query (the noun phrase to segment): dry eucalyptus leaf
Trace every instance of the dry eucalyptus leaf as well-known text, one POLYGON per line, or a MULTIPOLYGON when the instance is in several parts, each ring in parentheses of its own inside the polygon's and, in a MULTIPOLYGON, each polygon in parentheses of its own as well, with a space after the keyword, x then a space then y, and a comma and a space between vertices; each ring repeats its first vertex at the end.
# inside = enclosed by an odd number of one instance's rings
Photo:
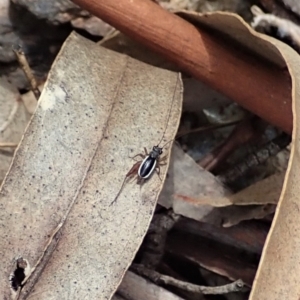
POLYGON ((279 172, 281 173, 276 173, 244 189, 239 192, 221 197, 208 196, 202 196, 196 199, 189 199, 192 201, 199 204, 206 205, 212 205, 216 207, 223 207, 231 205, 243 206, 252 205, 256 205, 277 204, 279 199, 285 175, 285 172, 279 172))
MULTIPOLYGON (((3 76, 0 80, 0 143, 13 143, 17 144, 19 143, 30 118, 30 116, 27 112, 17 89, 9 83, 3 76)), ((0 148, 0 183, 3 179, 8 170, 13 157, 14 152, 15 148, 0 148)))
MULTIPOLYGON (((133 162, 128 156, 138 153, 145 147, 150 149, 164 136, 163 142, 174 139, 181 114, 182 84, 178 74, 156 68, 103 48, 75 34, 71 34, 65 43, 51 70, 34 115, 26 131, 0 193, 0 238, 2 242, 0 250, 0 293, 6 299, 11 299, 9 277, 16 267, 16 259, 22 257, 26 267, 26 278, 18 299, 70 299, 109 299, 116 289, 141 243, 149 225, 163 182, 155 175, 142 186, 132 182, 128 183, 115 204, 111 204, 133 162)), ((162 166, 161 177, 165 178, 167 166, 162 166)), ((166 147, 164 153, 169 156, 170 142, 166 147)))
POLYGON ((254 284, 252 292, 249 299, 254 300, 275 299, 273 300, 286 299, 299 299, 300 291, 300 255, 298 250, 300 243, 299 202, 300 186, 299 169, 300 165, 299 150, 299 130, 300 126, 299 122, 300 108, 300 61, 299 54, 286 45, 276 40, 260 34, 255 33, 258 39, 264 42, 265 46, 260 50, 268 54, 268 47, 277 52, 278 59, 281 59, 285 63, 292 78, 292 103, 294 122, 292 141, 292 146, 289 163, 283 187, 275 216, 262 256, 254 284))
MULTIPOLYGON (((238 224, 243 221, 248 220, 257 219, 261 219, 271 214, 275 211, 275 206, 270 204, 264 205, 250 205, 244 206, 234 205, 230 205, 218 207, 212 206, 214 205, 197 203, 198 199, 197 200, 193 199, 185 198, 177 196, 178 200, 174 203, 174 210, 178 214, 203 222, 215 225, 216 226, 230 227, 238 224)), ((217 198, 211 198, 214 200, 221 200, 217 198)), ((222 199, 225 200, 224 196, 222 199)))
POLYGON ((172 198, 172 195, 183 195, 187 198, 196 198, 200 195, 204 196, 208 196, 219 198, 222 196, 230 194, 218 179, 209 172, 198 166, 194 160, 187 154, 182 151, 178 146, 174 145, 171 157, 171 162, 168 171, 168 177, 159 198, 159 204, 167 208, 173 207, 174 211, 187 217, 191 217, 191 216, 183 214, 182 211, 178 211, 177 208, 178 202, 184 202, 184 205, 191 206, 191 210, 194 210, 197 203, 189 203, 176 197, 172 198))
POLYGON ((285 170, 284 172, 276 173, 254 184, 235 194, 228 197, 232 204, 239 205, 258 205, 273 204, 277 204, 279 199, 282 188, 285 175, 285 170))
POLYGON ((267 204, 265 205, 254 205, 242 206, 234 205, 217 209, 215 209, 214 214, 216 213, 220 215, 222 218, 222 226, 225 227, 230 227, 238 224, 243 221, 255 219, 262 219, 271 214, 275 212, 276 206, 271 204, 267 204))
POLYGON ((300 248, 299 197, 300 182, 299 173, 300 166, 299 151, 299 143, 300 139, 299 135, 300 93, 300 69, 299 71, 300 61, 299 54, 285 44, 273 38, 257 33, 247 24, 240 18, 232 14, 216 13, 203 16, 185 16, 188 18, 219 30, 234 38, 250 50, 255 52, 266 59, 280 66, 290 73, 292 81, 292 90, 294 121, 293 136, 293 142, 289 164, 280 198, 275 216, 263 253, 250 298, 252 300, 266 300, 299 299, 300 291, 300 255, 298 249, 300 248))
POLYGON ((231 194, 216 177, 209 172, 200 167, 189 155, 183 152, 180 148, 175 145, 172 152, 170 165, 168 171, 168 176, 162 191, 159 197, 159 204, 167 208, 172 207, 175 213, 199 221, 209 223, 214 225, 227 227, 235 225, 245 220, 260 219, 274 212, 274 205, 251 205, 245 206, 233 205, 231 198, 231 194))

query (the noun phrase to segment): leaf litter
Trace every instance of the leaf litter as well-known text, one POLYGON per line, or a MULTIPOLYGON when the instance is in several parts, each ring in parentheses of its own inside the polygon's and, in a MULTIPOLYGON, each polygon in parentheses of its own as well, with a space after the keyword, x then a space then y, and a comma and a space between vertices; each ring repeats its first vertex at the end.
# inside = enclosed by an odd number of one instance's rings
MULTIPOLYGON (((7 243, 2 253, 5 269, 1 275, 4 286, 0 287, 8 296, 7 279, 23 256, 28 263, 30 272, 19 298, 54 299, 57 292, 63 297, 79 298, 83 295, 111 296, 131 262, 147 230, 157 198, 160 205, 173 210, 186 223, 185 234, 176 232, 168 234, 165 251, 169 259, 186 260, 213 274, 218 274, 232 280, 242 279, 250 288, 258 263, 249 256, 245 257, 227 247, 238 240, 236 235, 224 248, 231 230, 240 230, 249 240, 245 251, 251 252, 250 248, 261 249, 265 234, 259 239, 259 246, 255 247, 255 235, 265 232, 261 224, 253 219, 265 219, 272 214, 278 201, 285 172, 277 173, 252 185, 237 193, 233 193, 212 174, 198 166, 193 159, 176 145, 173 148, 166 182, 161 193, 162 184, 155 174, 143 187, 130 182, 125 187, 117 201, 117 205, 111 211, 106 207, 133 163, 129 157, 136 154, 146 146, 148 150, 160 139, 166 116, 159 118, 157 114, 168 111, 167 105, 158 108, 159 101, 149 98, 150 86, 155 86, 155 96, 168 98, 168 106, 172 98, 170 89, 175 83, 175 74, 165 73, 115 54, 107 53, 74 34, 66 42, 52 69, 37 110, 24 136, 1 191, 2 204, 9 203, 1 218, 6 220, 4 230, 0 233, 7 243), (197 220, 198 232, 204 233, 204 225, 209 227, 210 236, 196 237, 195 231, 191 230, 192 219, 197 220), (22 174, 24 190, 16 191, 22 174), (257 224, 257 232, 246 226, 248 221, 250 226, 257 224), (211 244, 212 233, 219 238, 211 244), (222 231, 219 226, 234 226, 222 231), (72 59, 79 63, 76 67, 71 63, 72 59), (113 65, 112 61, 118 61, 120 66, 113 65), (169 89, 166 96, 163 87, 169 89), (223 242, 221 249, 215 246, 223 242), (93 107, 102 107, 96 112, 93 107), (77 51, 83 56, 80 60, 77 51), (104 85, 109 87, 108 91, 104 89, 104 85), (145 125, 142 132, 141 123, 145 125)), ((281 44, 255 33, 235 15, 223 13, 208 14, 203 17, 192 14, 187 17, 230 35, 249 48, 283 67, 285 63, 276 47, 282 48, 281 44), (262 44, 266 51, 261 51, 262 44)), ((180 91, 178 86, 176 106, 165 140, 174 138, 181 112, 180 91)), ((143 51, 138 49, 125 37, 127 45, 120 43, 119 35, 114 35, 114 47, 108 46, 112 39, 105 41, 104 45, 118 51, 118 43, 123 47, 121 52, 126 52, 126 46, 131 47, 130 56, 143 56, 143 51)), ((176 66, 170 65, 162 58, 148 52, 144 59, 149 63, 178 71, 176 66)), ((207 109, 200 95, 184 105, 197 110, 207 109)), ((258 282, 251 299, 264 299, 265 289, 261 289, 258 282)), ((296 58, 283 46, 283 53, 288 53, 290 59, 296 58)), ((271 263, 265 255, 263 260, 270 264, 274 263, 270 255, 271 263)), ((146 283, 145 287, 139 286, 141 292, 151 286, 146 283)), ((265 274, 261 263, 259 278, 265 274)), ((122 295, 122 284, 118 291, 122 295)), ((166 167, 162 169, 165 177, 166 167)), ((170 148, 165 151, 169 156, 170 148)), ((153 286, 154 294, 157 287, 153 286)))

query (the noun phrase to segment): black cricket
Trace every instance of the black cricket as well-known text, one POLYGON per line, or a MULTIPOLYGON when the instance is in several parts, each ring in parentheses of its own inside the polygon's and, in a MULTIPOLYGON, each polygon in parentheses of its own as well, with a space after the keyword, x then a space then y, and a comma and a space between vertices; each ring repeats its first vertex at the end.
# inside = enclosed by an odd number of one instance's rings
POLYGON ((172 141, 172 140, 166 143, 161 147, 158 147, 162 141, 167 128, 168 123, 170 118, 172 108, 175 96, 177 85, 179 79, 179 75, 175 87, 173 96, 173 100, 169 111, 165 129, 163 133, 162 137, 157 146, 153 146, 153 147, 149 154, 147 150, 144 146, 144 154, 140 153, 131 158, 134 158, 140 156, 144 160, 136 162, 131 169, 126 175, 119 191, 111 204, 115 203, 121 192, 128 177, 132 177, 134 174, 137 175, 137 181, 140 185, 153 174, 154 170, 156 171, 160 179, 160 167, 167 163, 162 163, 167 157, 160 159, 161 154, 163 153, 163 149, 166 145, 172 141))

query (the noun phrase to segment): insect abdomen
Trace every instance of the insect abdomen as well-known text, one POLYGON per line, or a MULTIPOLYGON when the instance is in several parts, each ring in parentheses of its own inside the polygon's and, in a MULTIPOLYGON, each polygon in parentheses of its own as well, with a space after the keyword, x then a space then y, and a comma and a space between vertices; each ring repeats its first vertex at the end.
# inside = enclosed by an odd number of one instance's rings
POLYGON ((138 176, 145 179, 149 177, 153 172, 155 168, 157 161, 157 160, 158 159, 147 156, 143 161, 140 166, 138 172, 138 176))

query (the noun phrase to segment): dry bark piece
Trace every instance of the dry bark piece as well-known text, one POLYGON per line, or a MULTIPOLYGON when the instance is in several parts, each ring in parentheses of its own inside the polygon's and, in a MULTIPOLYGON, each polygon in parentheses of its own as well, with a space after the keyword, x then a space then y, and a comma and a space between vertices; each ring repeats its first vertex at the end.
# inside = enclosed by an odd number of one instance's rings
POLYGON ((273 139, 266 142, 264 144, 254 148, 244 159, 244 160, 237 163, 230 169, 227 170, 218 176, 219 180, 221 180, 224 184, 231 185, 238 179, 245 175, 250 170, 268 161, 278 155, 282 150, 287 148, 291 142, 291 137, 285 133, 281 133, 273 139))
MULTIPOLYGON (((1 247, 0 294, 10 299, 9 275, 14 271, 16 255, 28 261, 31 273, 21 291, 19 299, 26 299, 30 294, 31 299, 57 299, 57 293, 62 298, 82 299, 86 297, 106 299, 111 297, 140 245, 149 225, 159 192, 163 184, 157 176, 153 176, 145 185, 139 186, 134 183, 127 185, 114 206, 109 206, 119 188, 124 176, 133 163, 128 154, 138 152, 144 147, 150 148, 159 141, 166 126, 165 122, 169 107, 173 105, 164 140, 172 140, 176 133, 180 117, 182 96, 181 83, 178 79, 178 74, 155 68, 101 47, 73 33, 65 43, 49 75, 34 115, 28 127, 0 193, 1 247), (174 88, 177 83, 177 88, 174 98, 174 88)), ((166 165, 161 170, 162 179, 166 174, 166 165)), ((171 144, 164 151, 168 155, 171 144)))
POLYGON ((206 239, 220 244, 238 249, 246 253, 261 255, 262 250, 270 227, 266 222, 256 221, 257 220, 246 221, 239 224, 235 226, 228 228, 217 227, 206 223, 195 221, 191 219, 186 218, 182 218, 175 226, 173 231, 174 233, 177 231, 182 232, 186 234, 190 234, 195 235, 196 240, 198 236, 206 239))
POLYGON ((224 276, 231 280, 241 279, 249 286, 251 286, 256 272, 257 264, 249 261, 246 258, 245 251, 240 251, 239 249, 235 249, 226 245, 222 244, 222 248, 218 242, 208 242, 208 240, 202 237, 186 233, 186 232, 173 231, 168 235, 166 251, 174 257, 192 262, 204 268, 222 276, 224 276))
POLYGON ((142 252, 140 256, 140 263, 144 266, 150 269, 156 269, 159 265, 164 254, 166 240, 168 232, 172 229, 175 224, 180 220, 181 216, 174 214, 172 210, 158 214, 155 214, 153 218, 147 234, 144 240, 142 248, 142 252))

